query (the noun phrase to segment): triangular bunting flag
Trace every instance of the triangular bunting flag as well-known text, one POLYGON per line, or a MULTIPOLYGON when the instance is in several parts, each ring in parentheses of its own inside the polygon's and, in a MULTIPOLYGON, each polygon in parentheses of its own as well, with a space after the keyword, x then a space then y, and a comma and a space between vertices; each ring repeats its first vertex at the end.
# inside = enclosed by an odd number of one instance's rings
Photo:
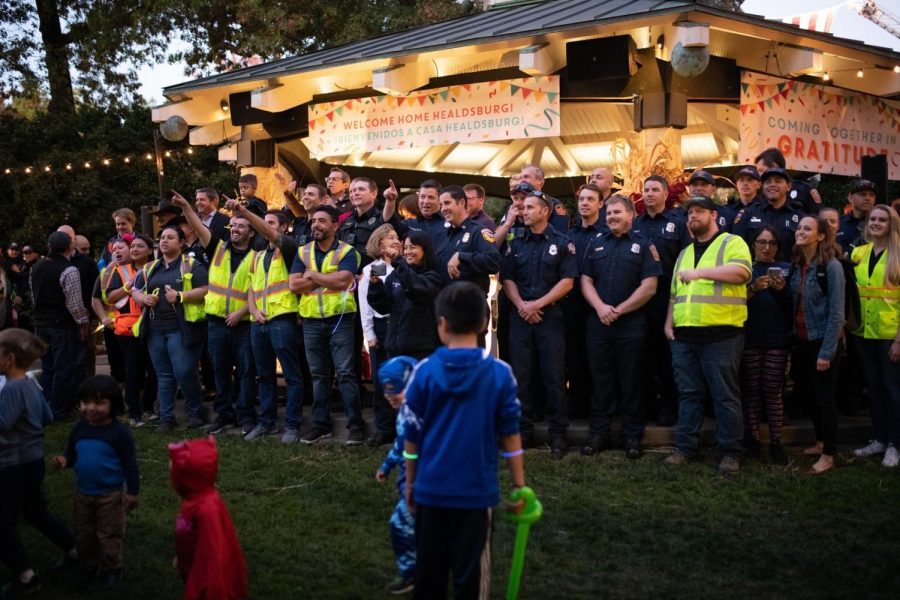
POLYGON ((334 111, 328 112, 326 116, 329 121, 333 121, 334 111))
POLYGON ((772 106, 773 102, 772 98, 770 98, 766 100, 766 103, 769 108, 773 107, 772 106))
POLYGON ((518 92, 520 88, 517 86, 510 84, 510 88, 511 96, 515 96, 517 92, 518 92))
POLYGON ((531 89, 527 88, 521 88, 523 100, 524 98, 525 100, 532 91, 531 89))
POLYGON ((404 96, 400 96, 398 97, 397 98, 397 105, 398 107, 403 105, 403 104, 407 99, 408 98, 404 96))
POLYGON ((547 92, 547 97, 549 102, 551 103, 555 102, 555 101, 559 94, 554 92, 547 92))
POLYGON ((743 93, 747 93, 747 92, 749 88, 749 84, 745 83, 741 83, 741 88, 743 93))
POLYGON ((422 95, 423 96, 418 96, 417 98, 421 107, 425 102, 427 98, 426 96, 422 95))
POLYGON ((534 93, 535 98, 537 101, 541 101, 545 93, 539 90, 535 90, 534 93))
POLYGON ((339 116, 342 115, 343 111, 343 107, 338 107, 336 110, 336 111, 339 116))
POLYGON ((439 96, 444 100, 446 101, 448 99, 449 95, 449 90, 445 90, 441 92, 440 92, 439 96))

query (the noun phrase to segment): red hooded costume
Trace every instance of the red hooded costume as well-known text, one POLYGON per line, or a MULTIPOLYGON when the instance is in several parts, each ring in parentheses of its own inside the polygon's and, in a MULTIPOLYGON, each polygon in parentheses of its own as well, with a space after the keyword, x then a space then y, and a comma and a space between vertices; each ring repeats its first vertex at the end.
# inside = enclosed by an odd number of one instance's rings
POLYGON ((169 445, 170 471, 173 487, 183 500, 176 524, 176 552, 178 569, 185 584, 183 600, 240 600, 247 597, 247 568, 229 512, 215 488, 218 463, 218 457, 215 440, 210 438, 192 440, 169 445))

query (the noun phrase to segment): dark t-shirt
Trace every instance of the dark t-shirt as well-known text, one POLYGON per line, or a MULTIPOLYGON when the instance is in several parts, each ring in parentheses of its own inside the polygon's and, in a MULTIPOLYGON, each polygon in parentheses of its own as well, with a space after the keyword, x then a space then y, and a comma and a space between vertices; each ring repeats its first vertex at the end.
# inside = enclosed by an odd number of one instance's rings
MULTIPOLYGON (((279 249, 285 262, 287 272, 292 273, 292 267, 298 254, 299 247, 296 240, 285 235, 280 235, 278 239, 275 243, 275 247, 279 249)), ((263 264, 264 269, 267 270, 270 268, 272 259, 276 250, 271 245, 267 245, 265 249, 260 251, 264 253, 263 264)))
MULTIPOLYGON (((143 270, 135 279, 135 288, 140 289, 146 294, 151 294, 158 289, 158 302, 151 310, 149 323, 151 328, 172 329, 176 328, 178 323, 174 306, 167 301, 165 295, 165 286, 169 284, 174 290, 183 291, 183 279, 181 269, 181 257, 170 263, 166 263, 163 258, 153 267, 149 280, 145 286, 143 270)), ((208 271, 199 261, 195 261, 191 269, 192 279, 191 288, 203 287, 208 285, 208 271)))
MULTIPOLYGON (((792 303, 790 290, 787 286, 781 292, 771 287, 748 295, 747 307, 748 311, 748 318, 745 324, 745 347, 782 348, 789 346, 792 323, 792 303)), ((785 279, 789 277, 790 264, 785 262, 761 263, 755 262, 752 268, 752 282, 768 273, 769 268, 780 268, 785 279)))
POLYGON ((232 274, 235 273, 246 255, 250 252, 250 247, 240 250, 233 246, 232 241, 224 242, 213 236, 208 244, 204 249, 207 260, 207 264, 212 264, 216 251, 221 243, 226 244, 226 248, 230 249, 231 253, 230 270, 232 274))

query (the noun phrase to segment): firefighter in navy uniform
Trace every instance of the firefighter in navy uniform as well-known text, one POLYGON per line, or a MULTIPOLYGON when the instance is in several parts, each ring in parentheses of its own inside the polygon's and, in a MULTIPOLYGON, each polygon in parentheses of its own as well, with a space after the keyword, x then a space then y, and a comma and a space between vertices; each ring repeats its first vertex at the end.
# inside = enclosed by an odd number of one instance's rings
POLYGON ((784 169, 772 168, 764 172, 761 177, 764 201, 752 204, 738 213, 735 217, 730 231, 742 237, 749 247, 758 232, 765 225, 771 226, 777 231, 779 244, 778 260, 790 261, 795 240, 795 233, 800 221, 806 215, 788 201, 788 194, 791 188, 791 177, 784 169))
MULTIPOLYGON (((401 236, 406 229, 399 220, 394 212, 393 206, 387 207, 384 211, 377 209, 376 202, 378 190, 376 183, 371 179, 363 177, 353 179, 350 185, 350 198, 353 208, 349 215, 341 224, 337 234, 338 240, 353 246, 362 258, 360 269, 374 260, 366 254, 366 245, 373 231, 385 222, 383 214, 392 214, 388 221, 401 236)), ((392 203, 397 198, 385 194, 386 203, 392 203)))
POLYGON ((520 425, 523 447, 534 446, 531 375, 536 372, 540 374, 545 394, 544 404, 548 414, 551 453, 554 458, 563 458, 568 448, 566 437, 568 423, 565 396, 565 322, 559 301, 571 290, 578 275, 575 245, 565 233, 556 231, 548 222, 552 208, 542 193, 535 190, 526 197, 523 217, 527 230, 523 237, 513 239, 507 246, 500 273, 504 291, 511 302, 509 344, 515 349, 510 355, 512 370, 519 385, 518 394, 522 407, 520 425))
POLYGON ((583 294, 593 310, 587 322, 587 349, 594 391, 590 422, 590 443, 582 448, 582 455, 591 455, 610 447, 610 427, 612 416, 618 412, 621 416, 626 456, 634 460, 642 455, 640 441, 643 437, 645 423, 641 414, 641 385, 645 369, 642 354, 645 345, 646 323, 644 307, 655 294, 661 270, 658 254, 652 242, 632 231, 634 207, 630 200, 614 194, 605 203, 609 232, 597 236, 581 268, 581 285, 583 294))
MULTIPOLYGON (((712 199, 716 197, 716 189, 715 180, 712 174, 705 170, 696 170, 690 177, 688 183, 691 196, 701 195, 712 199)), ((731 226, 736 214, 730 206, 717 204, 717 224, 721 230, 730 230, 731 226)), ((682 209, 677 212, 686 220, 686 214, 682 209)))
POLYGON ((501 260, 500 253, 495 244, 494 234, 488 229, 482 228, 468 217, 466 194, 461 186, 451 185, 443 188, 440 197, 441 213, 449 225, 446 229, 446 239, 443 243, 437 257, 438 270, 445 286, 454 281, 470 281, 479 286, 487 296, 490 284, 490 275, 499 272, 501 260))
POLYGON ((655 294, 646 307, 647 330, 646 341, 647 363, 654 366, 644 381, 642 409, 646 419, 653 419, 661 426, 672 426, 677 420, 678 396, 672 369, 671 351, 663 329, 668 308, 670 283, 675 263, 681 250, 691 242, 686 222, 681 213, 674 210, 665 208, 668 191, 668 182, 660 176, 650 176, 645 180, 643 190, 644 214, 634 217, 632 233, 645 237, 653 243, 658 253, 662 271, 655 294))

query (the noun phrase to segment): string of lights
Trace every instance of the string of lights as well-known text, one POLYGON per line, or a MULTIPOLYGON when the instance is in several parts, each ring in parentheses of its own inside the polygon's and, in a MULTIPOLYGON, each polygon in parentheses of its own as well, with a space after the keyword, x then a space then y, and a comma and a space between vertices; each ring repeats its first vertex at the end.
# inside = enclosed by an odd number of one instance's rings
MULTIPOLYGON (((155 156, 153 152, 148 152, 141 154, 129 155, 117 157, 101 156, 92 160, 70 161, 63 163, 41 163, 13 166, 0 165, 0 175, 4 176, 23 175, 32 175, 62 173, 70 174, 76 172, 102 168, 144 165, 154 165, 155 156)), ((196 154, 194 149, 189 147, 184 150, 165 150, 162 156, 166 159, 175 159, 196 154)))

